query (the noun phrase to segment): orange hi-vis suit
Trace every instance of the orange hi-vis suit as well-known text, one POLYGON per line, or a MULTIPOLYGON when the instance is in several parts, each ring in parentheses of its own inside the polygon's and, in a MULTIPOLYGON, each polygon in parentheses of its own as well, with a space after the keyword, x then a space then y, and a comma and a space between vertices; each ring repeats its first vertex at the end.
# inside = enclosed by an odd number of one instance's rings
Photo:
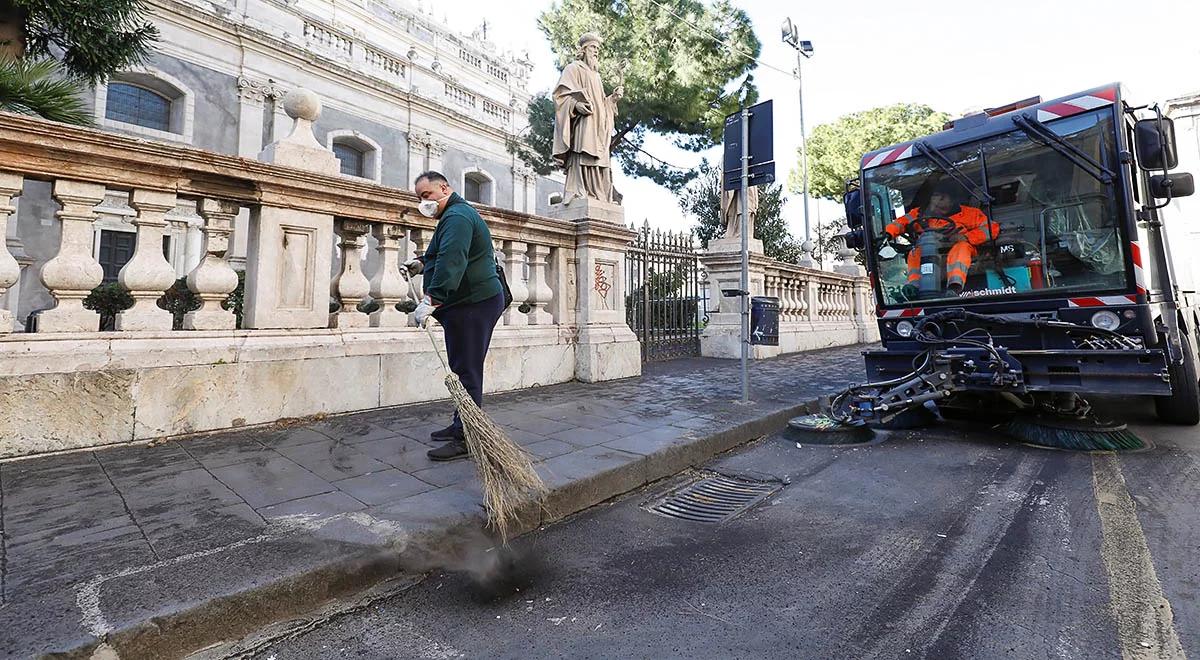
MULTIPOLYGON (((999 235, 999 224, 988 221, 987 217, 980 209, 963 205, 957 213, 948 216, 958 234, 947 256, 947 286, 958 284, 960 288, 964 286, 973 257, 977 254, 977 246, 999 235)), ((941 218, 920 218, 920 209, 913 209, 885 227, 885 232, 894 238, 905 232, 911 222, 919 221, 916 227, 917 234, 927 230, 948 231, 952 224, 941 218)), ((915 248, 907 255, 908 283, 914 283, 920 280, 921 249, 915 248)))

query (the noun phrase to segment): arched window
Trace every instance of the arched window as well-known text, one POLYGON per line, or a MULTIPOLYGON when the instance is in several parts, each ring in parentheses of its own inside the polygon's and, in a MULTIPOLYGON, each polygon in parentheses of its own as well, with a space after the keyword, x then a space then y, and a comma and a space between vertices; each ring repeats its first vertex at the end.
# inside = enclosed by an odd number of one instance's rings
POLYGON ((333 152, 340 162, 341 169, 341 173, 348 176, 363 177, 364 167, 364 155, 362 151, 344 142, 335 142, 332 147, 333 152))
POLYGON ((98 124, 125 132, 157 138, 191 143, 193 138, 194 94, 176 78, 157 70, 138 68, 114 74, 109 81, 96 87, 95 114, 98 124))
POLYGON ((488 173, 476 167, 472 167, 463 172, 462 195, 467 201, 490 205, 495 205, 494 180, 488 173))
POLYGON ((340 161, 340 174, 368 179, 377 183, 381 182, 381 149, 379 144, 362 133, 351 130, 335 130, 329 132, 326 137, 327 146, 340 161))
POLYGON ((140 126, 165 132, 170 130, 171 108, 171 99, 154 91, 128 83, 116 82, 109 84, 105 115, 107 119, 140 126))

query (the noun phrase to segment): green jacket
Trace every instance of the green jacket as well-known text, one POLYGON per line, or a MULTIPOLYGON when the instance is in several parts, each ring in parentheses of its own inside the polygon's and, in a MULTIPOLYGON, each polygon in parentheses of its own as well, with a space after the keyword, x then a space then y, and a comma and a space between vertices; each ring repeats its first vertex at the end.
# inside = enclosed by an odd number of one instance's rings
POLYGON ((452 193, 435 229, 423 258, 424 290, 433 302, 444 307, 483 301, 501 293, 502 289, 496 269, 492 238, 488 226, 476 210, 464 199, 456 193, 452 193))

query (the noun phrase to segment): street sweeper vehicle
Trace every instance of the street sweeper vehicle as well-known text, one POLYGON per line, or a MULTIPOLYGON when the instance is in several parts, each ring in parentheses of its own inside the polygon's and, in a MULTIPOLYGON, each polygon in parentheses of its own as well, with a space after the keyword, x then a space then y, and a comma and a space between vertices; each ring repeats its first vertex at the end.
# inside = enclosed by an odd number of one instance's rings
POLYGON ((1047 101, 1034 98, 958 119, 936 134, 868 153, 862 158, 860 176, 846 185, 847 245, 863 251, 874 291, 883 349, 866 352, 867 383, 838 394, 817 425, 913 427, 942 416, 995 419, 1022 440, 1064 448, 1119 449, 1141 445, 1121 424, 1091 410, 1090 395, 1150 396, 1162 421, 1190 425, 1200 423, 1200 381, 1197 374, 1198 319, 1192 282, 1179 282, 1173 262, 1200 257, 1171 251, 1168 234, 1190 219, 1170 215, 1171 200, 1194 193, 1191 174, 1171 171, 1178 163, 1172 122, 1155 107, 1132 105, 1118 83, 1047 101))

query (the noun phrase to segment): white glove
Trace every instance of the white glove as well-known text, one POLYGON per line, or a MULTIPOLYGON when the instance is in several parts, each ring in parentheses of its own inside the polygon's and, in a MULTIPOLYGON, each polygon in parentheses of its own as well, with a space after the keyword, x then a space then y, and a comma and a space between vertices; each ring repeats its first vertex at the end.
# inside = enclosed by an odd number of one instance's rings
POLYGON ((425 327, 431 317, 432 313, 436 310, 438 306, 434 305, 428 297, 424 297, 413 312, 417 323, 419 327, 425 327))
POLYGON ((413 259, 402 264, 407 270, 410 276, 420 274, 423 270, 423 262, 419 259, 413 259))

